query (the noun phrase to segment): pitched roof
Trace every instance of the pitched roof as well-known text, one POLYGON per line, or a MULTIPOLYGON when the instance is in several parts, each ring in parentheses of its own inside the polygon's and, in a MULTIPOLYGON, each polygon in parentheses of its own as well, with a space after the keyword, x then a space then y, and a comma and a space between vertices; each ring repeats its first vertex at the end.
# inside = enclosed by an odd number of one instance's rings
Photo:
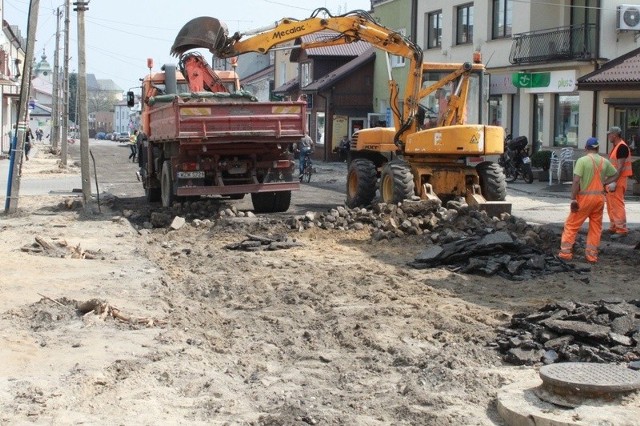
POLYGON ((578 79, 578 90, 596 90, 605 88, 610 89, 622 89, 626 90, 630 88, 630 85, 640 85, 640 47, 608 62, 599 69, 583 76, 578 79))
POLYGON ((121 92, 123 91, 113 80, 109 79, 97 79, 97 84, 101 91, 106 91, 121 92))
POLYGON ((272 78, 275 70, 275 65, 271 65, 261 70, 242 79, 242 84, 249 84, 258 81, 262 80, 272 78))
POLYGON ((338 68, 303 88, 303 92, 319 91, 334 84, 369 62, 372 62, 375 58, 375 48, 371 46, 359 56, 338 68))
POLYGON ((275 94, 285 94, 292 91, 296 90, 299 86, 299 80, 298 76, 296 76, 282 85, 274 89, 273 92, 275 94))
MULTIPOLYGON (((317 47, 305 49, 307 56, 340 56, 347 57, 351 56, 355 57, 361 54, 371 46, 368 42, 360 41, 355 41, 355 42, 330 46, 317 47)), ((300 39, 296 40, 296 45, 300 45, 302 43, 309 43, 327 40, 340 36, 340 34, 333 31, 328 31, 327 30, 302 36, 300 39)), ((294 48, 290 56, 290 62, 297 62, 300 54, 301 48, 294 48)))

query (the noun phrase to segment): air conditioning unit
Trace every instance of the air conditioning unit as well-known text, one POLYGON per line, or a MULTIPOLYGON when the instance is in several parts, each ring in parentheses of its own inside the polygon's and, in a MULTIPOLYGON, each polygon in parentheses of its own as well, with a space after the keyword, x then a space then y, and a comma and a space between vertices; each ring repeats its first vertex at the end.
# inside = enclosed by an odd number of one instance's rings
POLYGON ((624 4, 617 7, 617 28, 622 31, 640 31, 640 5, 626 5, 624 4))

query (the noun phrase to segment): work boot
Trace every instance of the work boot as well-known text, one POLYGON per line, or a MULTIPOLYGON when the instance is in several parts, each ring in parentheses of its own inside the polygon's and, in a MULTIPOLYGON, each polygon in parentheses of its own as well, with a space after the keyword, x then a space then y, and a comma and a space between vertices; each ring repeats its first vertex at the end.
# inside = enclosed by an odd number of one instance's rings
POLYGON ((559 258, 563 260, 568 261, 572 260, 573 256, 572 253, 567 253, 559 252, 558 255, 559 258))
POLYGON ((589 263, 593 264, 597 263, 597 257, 590 256, 586 256, 586 261, 589 263))

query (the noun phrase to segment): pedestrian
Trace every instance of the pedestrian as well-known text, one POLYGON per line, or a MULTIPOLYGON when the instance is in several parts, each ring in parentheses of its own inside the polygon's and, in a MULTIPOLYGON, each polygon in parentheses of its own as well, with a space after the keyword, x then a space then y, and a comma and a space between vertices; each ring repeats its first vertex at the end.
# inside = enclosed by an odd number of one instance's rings
POLYGON ((146 134, 142 131, 138 131, 136 142, 137 147, 138 163, 138 164, 141 170, 143 166, 144 142, 147 140, 146 134))
POLYGON ((610 161, 598 154, 599 142, 594 136, 586 140, 585 149, 587 154, 576 161, 574 168, 574 173, 571 191, 571 197, 570 214, 565 222, 561 240, 561 248, 558 256, 562 259, 570 261, 573 257, 573 248, 578 231, 586 219, 590 219, 585 251, 586 261, 593 263, 597 262, 599 245, 601 236, 603 215, 605 199, 604 192, 604 187, 617 179, 618 173, 613 166, 610 161))
POLYGON ((136 162, 137 154, 137 138, 138 130, 134 130, 133 134, 130 135, 129 140, 129 144, 131 152, 128 158, 130 160, 132 160, 132 162, 136 162))
POLYGON ((310 155, 313 151, 315 144, 313 140, 306 131, 305 134, 301 139, 299 143, 298 149, 300 154, 299 157, 299 176, 301 177, 304 172, 304 160, 306 156, 310 155))
POLYGON ((340 142, 338 148, 340 157, 340 161, 345 162, 347 161, 349 150, 350 152, 350 141, 347 135, 345 135, 340 142))
POLYGON ((25 157, 28 162, 29 159, 29 155, 31 148, 32 141, 34 137, 31 128, 28 127, 25 134, 25 138, 24 149, 25 157))
POLYGON ((607 187, 606 199, 607 211, 610 221, 609 233, 611 233, 613 238, 618 238, 626 236, 628 232, 626 217, 625 202, 624 198, 627 187, 627 183, 628 177, 632 176, 631 157, 631 153, 627 144, 621 137, 622 132, 620 127, 612 126, 607 133, 608 140, 613 146, 610 156, 610 161, 619 173, 618 179, 607 187))

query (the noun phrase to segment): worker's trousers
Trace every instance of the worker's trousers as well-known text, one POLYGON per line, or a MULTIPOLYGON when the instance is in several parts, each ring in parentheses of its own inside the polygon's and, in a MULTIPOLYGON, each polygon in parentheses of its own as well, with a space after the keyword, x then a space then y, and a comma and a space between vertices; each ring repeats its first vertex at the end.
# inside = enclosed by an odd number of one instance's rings
POLYGON ((606 198, 607 210, 610 222, 610 232, 620 234, 627 234, 628 232, 626 218, 625 203, 624 198, 627 186, 628 177, 620 177, 616 182, 616 187, 615 191, 606 193, 606 198))
POLYGON ((598 249, 601 237, 604 206, 604 195, 587 195, 582 197, 578 196, 579 211, 570 213, 565 223, 561 241, 561 249, 558 257, 567 260, 573 259, 573 247, 579 230, 586 219, 589 219, 589 226, 585 251, 587 261, 592 262, 597 262, 598 256, 598 249))

